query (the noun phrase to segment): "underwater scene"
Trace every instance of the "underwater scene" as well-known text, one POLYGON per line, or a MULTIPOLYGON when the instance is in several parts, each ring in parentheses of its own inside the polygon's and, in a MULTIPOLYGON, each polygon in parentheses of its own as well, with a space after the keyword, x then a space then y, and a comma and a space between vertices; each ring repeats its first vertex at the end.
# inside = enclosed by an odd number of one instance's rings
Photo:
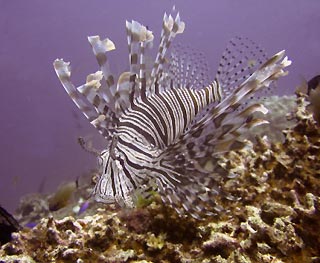
POLYGON ((200 0, 126 1, 74 0, 66 1, 0 1, 0 79, 2 83, 0 145, 0 263, 57 262, 90 262, 189 263, 320 262, 320 33, 320 2, 316 0, 304 1, 200 0))

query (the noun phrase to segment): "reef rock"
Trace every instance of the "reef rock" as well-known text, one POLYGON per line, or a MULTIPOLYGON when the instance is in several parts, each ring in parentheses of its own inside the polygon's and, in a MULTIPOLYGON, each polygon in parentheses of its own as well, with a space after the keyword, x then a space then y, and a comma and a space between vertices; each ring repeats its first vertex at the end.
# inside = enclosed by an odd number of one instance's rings
POLYGON ((302 94, 296 98, 297 107, 290 117, 296 124, 283 131, 284 142, 270 142, 267 137, 258 138, 255 146, 249 142, 246 148, 237 152, 230 152, 218 160, 221 167, 228 170, 231 176, 225 179, 223 191, 231 194, 234 198, 221 198, 217 202, 224 208, 219 215, 199 221, 189 218, 179 217, 175 211, 165 206, 155 197, 152 203, 130 210, 119 209, 112 205, 101 207, 79 216, 74 214, 71 209, 64 213, 74 216, 55 216, 54 212, 44 218, 32 229, 25 228, 13 234, 12 241, 2 246, 0 250, 0 262, 164 262, 290 262, 320 262, 320 134, 320 130, 313 118, 306 108, 307 104, 302 94))

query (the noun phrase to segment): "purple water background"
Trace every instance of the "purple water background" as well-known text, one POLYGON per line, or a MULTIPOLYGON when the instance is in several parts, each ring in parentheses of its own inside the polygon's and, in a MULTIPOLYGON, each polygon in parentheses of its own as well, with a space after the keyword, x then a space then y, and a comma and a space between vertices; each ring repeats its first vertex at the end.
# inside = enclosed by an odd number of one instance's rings
POLYGON ((10 211, 14 211, 20 197, 25 194, 38 191, 51 192, 62 182, 75 179, 95 166, 95 159, 82 150, 77 143, 77 136, 85 136, 99 139, 99 135, 80 113, 63 89, 53 70, 52 63, 55 58, 62 58, 72 62, 73 80, 77 86, 84 82, 86 75, 97 70, 96 62, 86 39, 87 35, 96 35, 107 36, 115 42, 117 49, 112 55, 112 65, 116 71, 125 70, 128 62, 125 29, 125 20, 134 19, 148 26, 154 33, 158 40, 164 11, 170 11, 174 3, 186 24, 185 32, 179 41, 185 43, 206 54, 211 67, 215 69, 221 54, 228 40, 235 35, 247 36, 259 43, 271 54, 285 48, 293 62, 289 76, 279 82, 282 94, 290 94, 301 81, 301 77, 309 78, 320 73, 319 63, 320 59, 320 2, 316 0, 259 0, 211 0, 201 1, 181 0, 177 1, 163 0, 159 1, 147 0, 142 1, 72 0, 65 1, 23 0, 0 1, 0 80, 1 86, 0 109, 0 172, 0 203, 10 211))

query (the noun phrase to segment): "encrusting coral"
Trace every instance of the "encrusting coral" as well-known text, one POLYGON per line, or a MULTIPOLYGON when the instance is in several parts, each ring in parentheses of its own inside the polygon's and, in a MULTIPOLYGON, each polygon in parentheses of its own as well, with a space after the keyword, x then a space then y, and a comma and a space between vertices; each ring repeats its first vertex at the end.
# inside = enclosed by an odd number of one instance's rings
POLYGON ((237 152, 231 152, 220 158, 219 165, 235 175, 225 179, 224 190, 231 193, 234 198, 217 200, 224 209, 218 216, 199 221, 189 218, 181 218, 170 208, 162 205, 155 195, 153 202, 145 206, 130 210, 122 210, 111 205, 98 208, 92 216, 87 213, 81 218, 68 216, 58 220, 53 216, 43 219, 32 229, 25 229, 13 234, 13 240, 1 247, 0 254, 0 262, 178 262, 320 262, 320 256, 320 141, 320 130, 310 113, 306 109, 306 101, 303 95, 297 95, 297 109, 289 117, 296 120, 296 125, 284 130, 285 142, 271 142, 265 137, 258 139, 255 145, 249 143, 245 149, 237 152))

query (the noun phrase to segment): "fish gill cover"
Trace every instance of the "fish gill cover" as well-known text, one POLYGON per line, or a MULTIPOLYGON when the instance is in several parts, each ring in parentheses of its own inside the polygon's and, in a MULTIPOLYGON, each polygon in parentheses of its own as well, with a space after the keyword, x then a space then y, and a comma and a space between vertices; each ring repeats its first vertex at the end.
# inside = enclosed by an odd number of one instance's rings
POLYGON ((134 207, 137 193, 147 196, 150 191, 157 191, 164 202, 172 207, 181 215, 190 215, 196 218, 215 214, 223 209, 217 202, 218 197, 234 198, 223 190, 222 179, 232 175, 214 163, 214 157, 221 153, 243 148, 247 143, 243 140, 249 129, 268 122, 253 116, 257 112, 267 113, 267 109, 261 104, 245 104, 254 94, 268 88, 272 82, 288 73, 283 69, 292 63, 284 55, 283 50, 266 60, 260 47, 246 38, 238 37, 232 39, 223 55, 214 79, 207 83, 207 76, 202 61, 197 61, 194 56, 177 48, 170 50, 170 46, 175 37, 184 32, 185 24, 174 9, 172 15, 164 14, 159 48, 154 62, 150 67, 147 58, 147 53, 153 46, 153 33, 146 27, 135 21, 126 23, 130 67, 128 72, 123 72, 117 81, 110 68, 107 53, 115 49, 114 43, 108 38, 101 40, 100 36, 90 36, 88 39, 101 70, 87 76, 86 84, 76 87, 71 83, 70 63, 60 59, 54 60, 54 68, 62 84, 70 97, 91 123, 106 140, 105 150, 96 153, 100 162, 101 175, 94 189, 93 194, 96 200, 105 203, 118 203, 124 206, 134 207))

